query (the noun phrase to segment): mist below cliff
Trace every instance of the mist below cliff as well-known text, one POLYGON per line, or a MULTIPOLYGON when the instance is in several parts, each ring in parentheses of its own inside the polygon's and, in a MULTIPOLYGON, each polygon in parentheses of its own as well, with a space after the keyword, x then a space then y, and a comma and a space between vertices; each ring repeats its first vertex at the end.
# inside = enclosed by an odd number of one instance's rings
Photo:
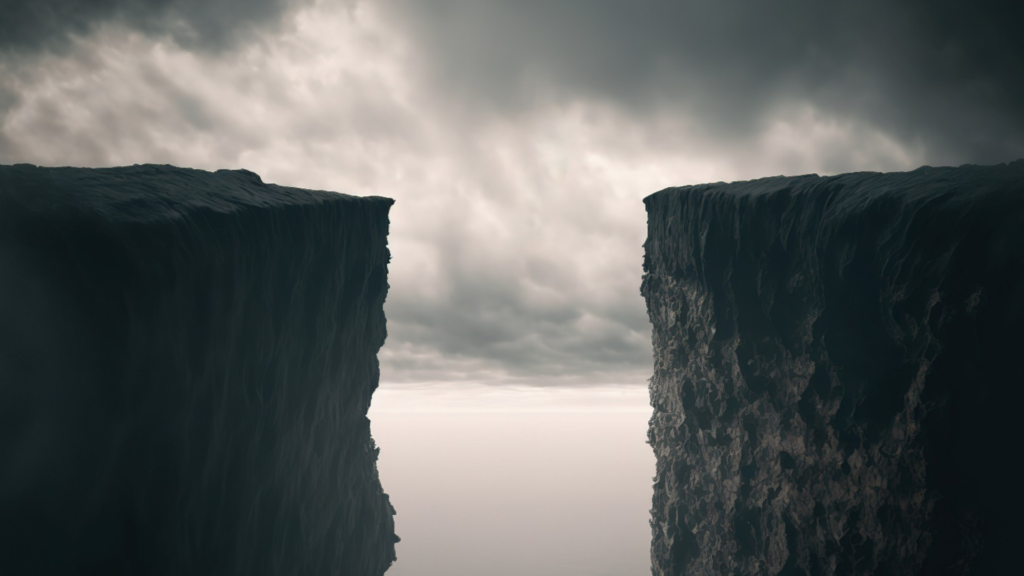
POLYGON ((651 410, 645 385, 623 386, 535 387, 511 385, 478 385, 462 382, 428 385, 385 384, 375 393, 370 413, 372 433, 381 445, 379 466, 382 481, 399 513, 396 520, 403 540, 396 545, 398 559, 386 576, 646 576, 650 574, 648 518, 654 459, 645 435, 651 410))

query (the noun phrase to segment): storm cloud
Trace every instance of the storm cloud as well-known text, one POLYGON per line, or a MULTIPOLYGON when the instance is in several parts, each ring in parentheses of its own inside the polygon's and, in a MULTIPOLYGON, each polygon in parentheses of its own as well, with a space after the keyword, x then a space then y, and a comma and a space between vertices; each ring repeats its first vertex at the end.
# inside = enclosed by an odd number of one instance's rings
POLYGON ((913 169, 922 164, 994 163, 1024 156, 1024 39, 1013 30, 1022 9, 1009 3, 897 2, 667 2, 438 0, 201 2, 5 2, 0 34, 0 163, 99 166, 154 162, 213 169, 243 167, 281 184, 397 198, 392 214, 388 341, 381 352, 382 378, 391 382, 644 383, 651 365, 650 330, 639 291, 645 219, 641 198, 666 186, 790 173, 913 169))
POLYGON ((634 114, 683 113, 694 117, 702 137, 725 143, 758 135, 779 111, 800 102, 824 113, 880 127, 902 142, 922 144, 935 162, 987 162, 1014 159, 1024 153, 1024 37, 1018 28, 1024 19, 1024 4, 998 1, 915 0, 903 1, 824 2, 796 0, 766 2, 708 0, 624 2, 615 0, 567 0, 556 2, 518 2, 494 0, 442 0, 426 3, 413 0, 393 0, 387 3, 423 52, 423 68, 437 87, 492 113, 517 113, 549 102, 588 98, 605 100, 634 114))
POLYGON ((258 29, 276 29, 296 9, 309 4, 308 0, 0 0, 0 50, 26 52, 45 50, 63 51, 69 48, 71 37, 89 35, 100 25, 112 23, 123 25, 150 35, 170 37, 183 46, 195 49, 219 50, 251 38, 251 33, 258 29))

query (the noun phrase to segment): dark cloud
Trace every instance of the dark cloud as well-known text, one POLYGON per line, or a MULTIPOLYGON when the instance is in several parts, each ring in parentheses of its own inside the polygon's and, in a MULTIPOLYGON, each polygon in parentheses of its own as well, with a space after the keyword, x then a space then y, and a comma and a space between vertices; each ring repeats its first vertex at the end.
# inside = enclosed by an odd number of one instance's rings
POLYGON ((761 132, 779 108, 798 102, 811 104, 823 113, 877 126, 907 144, 925 146, 932 162, 1003 161, 1024 155, 1024 39, 1024 3, 993 0, 966 2, 959 0, 847 1, 787 0, 772 2, 724 0, 671 1, 563 0, 557 2, 478 0, 390 0, 388 7, 412 37, 433 83, 464 107, 504 114, 525 112, 544 101, 601 98, 640 115, 667 109, 686 113, 699 120, 693 128, 710 140, 730 144, 761 132))
MULTIPOLYGON (((589 302, 581 295, 579 302, 565 301, 546 305, 528 301, 523 284, 531 279, 527 276, 517 277, 492 264, 475 267, 473 273, 453 273, 451 290, 442 301, 434 303, 417 302, 400 294, 387 305, 389 332, 397 337, 396 345, 406 345, 434 351, 423 366, 412 363, 389 365, 397 371, 387 375, 406 379, 447 380, 460 371, 459 363, 473 365, 480 363, 500 372, 499 377, 529 378, 537 382, 570 378, 593 382, 602 379, 643 379, 635 374, 645 369, 650 357, 648 320, 626 297, 606 307, 589 302), (450 359, 452 364, 436 364, 437 357, 450 359)), ((560 290, 566 294, 576 293, 580 287, 568 285, 560 290)), ((468 371, 470 377, 479 377, 475 369, 468 371)), ((451 268, 459 268, 459 262, 451 262, 451 268)))
POLYGON ((258 29, 278 26, 284 16, 299 5, 309 4, 308 0, 0 0, 0 50, 28 53, 44 50, 61 52, 67 48, 71 37, 89 35, 97 25, 110 22, 124 25, 147 34, 170 36, 182 46, 199 49, 217 50, 232 46, 258 29))
POLYGON ((458 381, 553 383, 642 383, 651 368, 650 329, 638 290, 646 222, 641 198, 665 186, 789 173, 914 169, 923 163, 995 162, 1023 155, 1021 40, 1010 27, 1021 19, 1018 7, 952 3, 882 2, 649 2, 493 0, 309 0, 308 10, 294 10, 307 0, 201 3, 197 0, 7 3, 0 32, 0 162, 98 166, 153 162, 208 168, 248 168, 275 183, 397 198, 392 211, 388 341, 381 353, 383 378, 395 382, 458 381), (252 32, 259 50, 227 50, 252 32))

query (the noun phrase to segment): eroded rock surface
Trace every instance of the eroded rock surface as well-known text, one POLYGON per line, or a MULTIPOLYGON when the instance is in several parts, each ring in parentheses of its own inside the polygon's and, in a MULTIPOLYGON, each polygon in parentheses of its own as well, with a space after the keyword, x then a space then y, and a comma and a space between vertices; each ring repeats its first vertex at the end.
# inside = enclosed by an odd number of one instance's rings
POLYGON ((20 165, 0 167, 0 574, 155 575, 382 575, 394 558, 393 509, 381 488, 366 413, 379 375, 376 354, 384 341, 389 199, 356 197, 268 185, 248 171, 205 172, 156 165, 93 170, 20 165))
POLYGON ((649 221, 643 287, 653 328, 655 368, 650 391, 654 409, 649 436, 658 460, 653 509, 652 567, 655 575, 810 574, 1007 574, 1019 571, 1019 544, 1024 540, 1019 465, 1024 428, 1024 378, 1021 371, 1024 319, 1024 161, 992 167, 924 168, 909 173, 787 177, 666 189, 645 199, 649 221))

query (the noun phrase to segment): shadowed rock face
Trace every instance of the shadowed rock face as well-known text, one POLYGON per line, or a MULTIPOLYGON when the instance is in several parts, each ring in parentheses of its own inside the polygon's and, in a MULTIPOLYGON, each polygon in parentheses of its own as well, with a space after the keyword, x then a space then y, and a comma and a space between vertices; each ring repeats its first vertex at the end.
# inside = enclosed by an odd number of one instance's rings
POLYGON ((658 460, 653 506, 652 558, 655 575, 786 574, 1006 574, 1018 572, 1024 520, 1018 459, 1024 434, 1024 379, 1021 369, 1024 332, 1024 161, 994 167, 924 168, 909 173, 787 177, 666 189, 645 199, 649 221, 643 288, 653 328, 655 367, 650 390, 654 408, 649 435, 658 460))
POLYGON ((366 413, 379 376, 376 354, 384 340, 389 198, 362 198, 267 185, 246 171, 204 172, 156 165, 95 170, 18 165, 0 168, 0 574, 382 575, 394 558, 393 510, 379 483, 366 413))

